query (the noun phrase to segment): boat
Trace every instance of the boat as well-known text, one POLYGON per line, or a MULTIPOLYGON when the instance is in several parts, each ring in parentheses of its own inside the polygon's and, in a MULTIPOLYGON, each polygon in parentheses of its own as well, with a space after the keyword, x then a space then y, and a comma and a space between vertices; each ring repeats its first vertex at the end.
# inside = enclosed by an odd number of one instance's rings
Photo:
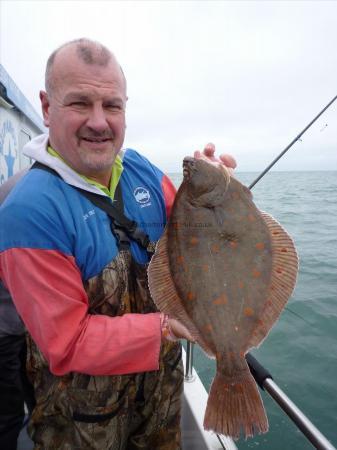
POLYGON ((21 152, 24 145, 36 136, 46 131, 41 118, 37 113, 10 76, 3 66, 0 63, 0 185, 17 172, 31 165, 32 161, 21 152))

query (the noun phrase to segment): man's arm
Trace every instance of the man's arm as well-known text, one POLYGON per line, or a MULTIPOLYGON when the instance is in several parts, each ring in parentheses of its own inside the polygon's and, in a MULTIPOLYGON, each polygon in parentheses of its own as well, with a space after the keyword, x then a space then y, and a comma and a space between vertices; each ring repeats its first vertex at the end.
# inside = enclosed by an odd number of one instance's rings
MULTIPOLYGON (((23 323, 18 315, 9 292, 5 287, 2 281, 0 281, 0 336, 17 335, 24 333, 25 329, 23 323)), ((17 182, 28 172, 28 168, 20 171, 8 179, 5 183, 0 186, 0 206, 4 201, 17 182)))
POLYGON ((0 255, 0 275, 11 293, 18 311, 34 340, 48 361, 52 374, 61 375, 72 371, 96 375, 113 375, 154 370, 158 369, 158 364, 161 341, 160 314, 126 314, 121 317, 110 317, 103 315, 88 315, 88 299, 83 286, 80 273, 73 258, 56 251, 20 248, 3 251, 0 255))

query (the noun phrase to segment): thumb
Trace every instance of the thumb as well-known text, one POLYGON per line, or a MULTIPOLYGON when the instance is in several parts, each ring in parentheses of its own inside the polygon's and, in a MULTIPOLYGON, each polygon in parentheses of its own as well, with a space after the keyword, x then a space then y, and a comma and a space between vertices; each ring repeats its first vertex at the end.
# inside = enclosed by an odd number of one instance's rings
POLYGON ((195 342, 195 338, 191 335, 190 331, 180 322, 177 320, 173 318, 169 318, 169 326, 172 334, 178 339, 186 339, 192 342, 195 342))

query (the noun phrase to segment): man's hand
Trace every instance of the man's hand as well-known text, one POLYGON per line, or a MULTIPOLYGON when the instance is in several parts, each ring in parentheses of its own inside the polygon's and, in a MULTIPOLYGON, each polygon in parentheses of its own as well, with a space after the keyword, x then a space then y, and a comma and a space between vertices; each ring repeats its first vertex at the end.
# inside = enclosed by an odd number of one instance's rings
POLYGON ((182 323, 177 320, 173 318, 169 318, 168 321, 170 330, 174 337, 178 339, 184 339, 188 340, 192 342, 195 342, 195 340, 192 336, 188 330, 182 323))
POLYGON ((181 322, 165 313, 161 313, 160 318, 161 322, 161 326, 162 338, 171 341, 176 341, 179 339, 186 339, 195 342, 195 340, 192 336, 189 331, 181 322))
POLYGON ((202 159, 208 162, 216 165, 221 164, 225 166, 228 170, 230 174, 232 174, 237 165, 235 158, 228 154, 222 154, 218 157, 214 157, 215 151, 215 145, 212 143, 208 143, 204 148, 202 152, 197 149, 194 153, 194 158, 198 159, 202 159))

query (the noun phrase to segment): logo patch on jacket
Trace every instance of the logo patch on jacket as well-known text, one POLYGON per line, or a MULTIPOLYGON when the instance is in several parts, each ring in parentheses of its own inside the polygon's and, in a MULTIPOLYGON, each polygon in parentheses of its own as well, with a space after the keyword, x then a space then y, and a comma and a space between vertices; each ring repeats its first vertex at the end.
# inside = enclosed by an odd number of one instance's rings
POLYGON ((142 207, 150 206, 151 205, 150 200, 150 194, 149 190, 141 186, 139 186, 133 192, 135 199, 140 205, 142 207))

